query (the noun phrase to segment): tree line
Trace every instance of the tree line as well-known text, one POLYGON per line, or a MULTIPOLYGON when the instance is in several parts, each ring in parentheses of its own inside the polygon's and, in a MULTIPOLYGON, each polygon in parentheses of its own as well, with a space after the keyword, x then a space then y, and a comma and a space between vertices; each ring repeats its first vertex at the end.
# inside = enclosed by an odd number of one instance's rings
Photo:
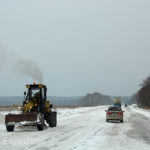
POLYGON ((150 77, 148 77, 142 82, 140 90, 135 94, 132 96, 131 103, 136 103, 141 107, 150 107, 150 77))

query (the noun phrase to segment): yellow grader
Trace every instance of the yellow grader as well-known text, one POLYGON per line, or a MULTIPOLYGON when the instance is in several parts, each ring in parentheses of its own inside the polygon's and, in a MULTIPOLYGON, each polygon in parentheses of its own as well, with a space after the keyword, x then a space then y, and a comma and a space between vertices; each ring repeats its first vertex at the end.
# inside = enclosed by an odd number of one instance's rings
POLYGON ((57 112, 52 110, 53 105, 47 100, 47 89, 45 85, 41 84, 37 84, 33 83, 35 84, 26 85, 27 90, 28 88, 27 92, 24 92, 24 96, 25 96, 22 107, 21 108, 21 113, 19 114, 9 114, 5 116, 5 122, 6 128, 8 132, 13 132, 16 124, 19 124, 17 123, 27 126, 37 126, 38 131, 40 131, 44 130, 45 122, 46 121, 49 125, 49 127, 56 127, 57 123, 57 112))

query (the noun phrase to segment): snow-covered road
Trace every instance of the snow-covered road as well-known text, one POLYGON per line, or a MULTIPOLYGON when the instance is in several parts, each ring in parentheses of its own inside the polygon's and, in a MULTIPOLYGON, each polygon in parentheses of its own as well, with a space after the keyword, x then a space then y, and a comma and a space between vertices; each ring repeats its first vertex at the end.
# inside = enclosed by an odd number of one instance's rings
POLYGON ((14 132, 10 133, 6 131, 4 123, 4 116, 5 112, 0 112, 0 150, 9 150, 7 149, 16 150, 27 150, 25 149, 34 150, 130 150, 128 149, 135 150, 150 150, 150 112, 133 106, 127 107, 123 107, 123 110, 125 110, 124 117, 124 123, 106 123, 105 109, 107 109, 107 106, 99 106, 97 107, 93 107, 70 109, 58 109, 58 126, 55 128, 47 128, 43 131, 39 131, 34 127, 16 127, 14 132))

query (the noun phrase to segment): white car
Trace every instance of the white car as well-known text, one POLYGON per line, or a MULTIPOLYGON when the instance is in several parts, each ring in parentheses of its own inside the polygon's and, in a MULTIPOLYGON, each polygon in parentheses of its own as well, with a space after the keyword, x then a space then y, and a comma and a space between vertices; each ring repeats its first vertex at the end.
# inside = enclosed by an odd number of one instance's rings
POLYGON ((106 122, 109 122, 111 120, 117 120, 121 122, 122 124, 123 122, 123 115, 124 111, 122 111, 121 107, 115 106, 111 106, 107 109, 109 110, 105 110, 106 112, 106 122))

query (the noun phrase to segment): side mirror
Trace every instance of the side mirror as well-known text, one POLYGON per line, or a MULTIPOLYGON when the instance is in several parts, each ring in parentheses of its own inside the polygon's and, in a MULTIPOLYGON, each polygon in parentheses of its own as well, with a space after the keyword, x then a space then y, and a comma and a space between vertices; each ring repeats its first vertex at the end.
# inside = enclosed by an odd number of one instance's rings
POLYGON ((24 95, 26 95, 26 91, 25 90, 24 95))

